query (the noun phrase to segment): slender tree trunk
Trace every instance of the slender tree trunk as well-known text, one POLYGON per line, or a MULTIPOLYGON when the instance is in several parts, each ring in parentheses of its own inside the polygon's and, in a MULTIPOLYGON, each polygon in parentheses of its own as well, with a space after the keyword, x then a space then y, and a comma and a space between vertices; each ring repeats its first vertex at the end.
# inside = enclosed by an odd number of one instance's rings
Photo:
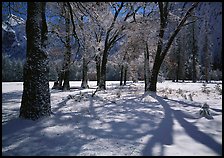
POLYGON ((83 65, 82 76, 82 80, 81 87, 84 88, 89 88, 88 83, 88 65, 86 57, 84 55, 83 60, 83 65))
POLYGON ((45 49, 46 45, 47 35, 47 27, 45 15, 45 11, 46 3, 44 2, 28 2, 27 13, 26 29, 27 37, 27 49, 26 62, 24 66, 24 77, 23 92, 21 104, 19 117, 29 119, 35 120, 41 117, 46 116, 50 116, 51 112, 50 96, 49 85, 49 65, 48 56, 45 49))
POLYGON ((123 81, 124 79, 124 86, 126 83, 125 79, 126 81, 125 77, 126 79, 126 73, 125 75, 126 71, 125 73, 126 69, 126 67, 127 67, 125 63, 126 63, 126 58, 127 52, 125 52, 124 56, 123 56, 121 70, 120 82, 120 86, 122 86, 123 85, 123 81))
POLYGON ((192 65, 193 63, 192 68, 192 81, 194 84, 197 80, 197 76, 196 65, 196 58, 194 50, 193 52, 193 60, 192 65))
MULTIPOLYGON (((66 42, 65 46, 66 44, 66 50, 64 58, 64 66, 63 68, 64 72, 64 76, 63 91, 70 90, 69 78, 70 74, 70 70, 71 56, 71 50, 70 39, 71 41, 70 36, 70 20, 69 13, 70 12, 66 11, 65 16, 65 23, 66 35, 66 39, 65 44, 66 42)), ((64 7, 67 8, 68 8, 67 3, 64 2, 64 7)))
POLYGON ((145 91, 148 91, 149 89, 150 84, 150 80, 149 71, 150 73, 149 64, 149 56, 148 45, 146 41, 146 51, 144 51, 144 71, 145 85, 145 91))
POLYGON ((205 62, 204 66, 205 68, 205 80, 207 84, 210 79, 209 74, 210 76, 210 61, 211 57, 209 48, 210 42, 209 44, 208 33, 208 27, 207 18, 205 21, 205 37, 204 46, 204 50, 203 48, 205 55, 204 53, 205 57, 205 60, 204 58, 205 62))
POLYGON ((196 53, 193 48, 192 54, 193 52, 193 56, 192 69, 192 82, 195 83, 197 79, 196 75, 197 77, 196 70, 196 53))
POLYGON ((62 91, 62 85, 64 78, 64 70, 62 69, 59 74, 59 78, 58 81, 59 79, 58 89, 61 89, 62 91))
POLYGON ((101 69, 101 58, 98 54, 98 57, 97 55, 95 59, 96 63, 96 69, 97 77, 96 75, 97 79, 97 86, 99 86, 100 80, 101 71, 100 73, 101 69))
POLYGON ((120 86, 124 85, 123 84, 123 71, 124 67, 122 63, 121 69, 120 82, 120 86))
POLYGON ((196 78, 197 74, 196 73, 196 52, 197 54, 196 50, 197 51, 196 47, 196 43, 194 42, 196 42, 195 37, 195 24, 193 23, 192 25, 193 29, 192 27, 193 40, 192 38, 193 43, 191 44, 193 44, 192 57, 192 82, 195 83, 197 79, 196 78))
POLYGON ((124 70, 124 85, 126 85, 127 77, 127 68, 128 70, 127 65, 125 65, 124 70))
POLYGON ((179 43, 177 51, 177 63, 176 76, 176 82, 178 82, 181 75, 181 66, 180 61, 181 63, 180 59, 181 61, 181 56, 180 52, 181 54, 180 49, 180 43, 179 43))

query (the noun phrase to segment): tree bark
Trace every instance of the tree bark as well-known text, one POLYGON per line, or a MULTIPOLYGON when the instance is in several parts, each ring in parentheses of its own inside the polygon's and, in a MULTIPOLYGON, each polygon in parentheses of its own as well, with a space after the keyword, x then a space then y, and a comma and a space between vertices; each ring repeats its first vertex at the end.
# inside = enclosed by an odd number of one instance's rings
POLYGON ((86 57, 84 55, 83 60, 83 65, 82 76, 82 80, 81 87, 84 88, 89 88, 88 83, 88 65, 86 57))
POLYGON ((123 55, 121 70, 120 83, 120 87, 121 85, 122 87, 123 83, 124 80, 124 85, 127 85, 126 84, 126 80, 125 82, 126 78, 126 72, 127 74, 126 70, 127 68, 125 67, 127 67, 125 63, 126 63, 126 60, 127 52, 125 52, 124 57, 123 55))
POLYGON ((124 70, 124 85, 126 85, 127 77, 127 68, 128 70, 127 65, 125 65, 124 70))
POLYGON ((96 69, 97 77, 96 75, 97 79, 97 86, 99 86, 100 79, 101 71, 100 73, 101 69, 101 58, 98 54, 95 58, 96 64, 96 69))
POLYGON ((44 2, 28 2, 27 13, 26 29, 27 37, 27 49, 26 62, 24 66, 24 75, 23 73, 24 78, 23 91, 19 117, 29 119, 35 120, 42 117, 46 116, 50 116, 51 112, 50 96, 49 85, 49 67, 48 56, 46 50, 45 51, 47 36, 47 27, 45 15, 45 11, 46 3, 44 2))
POLYGON ((196 68, 196 56, 197 50, 196 45, 195 41, 196 43, 195 38, 195 31, 194 26, 195 28, 194 22, 192 25, 193 29, 192 27, 193 31, 192 29, 193 38, 192 41, 193 41, 192 45, 193 43, 192 56, 192 82, 195 83, 197 79, 196 68))
POLYGON ((208 38, 208 29, 207 18, 205 21, 205 34, 204 49, 203 47, 205 58, 204 57, 205 65, 204 63, 205 71, 205 79, 206 83, 208 83, 210 79, 209 75, 210 73, 210 53, 209 46, 210 44, 208 38))
POLYGON ((123 71, 124 67, 122 63, 121 69, 120 80, 120 86, 124 85, 123 84, 123 71))
MULTIPOLYGON (((70 12, 66 11, 65 16, 65 24, 66 34, 66 38, 65 42, 66 50, 64 57, 63 71, 64 71, 63 75, 61 76, 65 77, 62 79, 64 80, 62 88, 63 86, 63 91, 70 90, 69 78, 70 74, 70 70, 71 56, 71 50, 70 39, 71 41, 70 36, 70 22, 69 13, 70 12)), ((68 8, 68 4, 64 2, 64 7, 67 8, 68 8)))
POLYGON ((106 89, 106 68, 108 53, 108 48, 106 47, 108 47, 106 44, 104 51, 102 61, 100 75, 99 89, 104 90, 106 89))
POLYGON ((152 75, 151 73, 150 84, 149 89, 147 89, 147 91, 151 91, 156 92, 156 88, 157 80, 159 72, 162 62, 163 61, 159 58, 156 58, 154 65, 153 63, 152 75))
POLYGON ((181 64, 181 60, 180 62, 181 58, 181 54, 179 53, 181 53, 180 49, 181 45, 180 44, 180 40, 178 41, 179 43, 178 42, 177 55, 177 63, 176 76, 176 82, 178 82, 180 77, 181 77, 181 68, 182 70, 181 64))
POLYGON ((145 85, 145 91, 148 91, 149 89, 150 84, 150 80, 149 71, 150 73, 149 64, 149 56, 148 45, 146 41, 146 50, 144 52, 144 71, 145 85))
POLYGON ((110 47, 108 43, 107 44, 107 40, 106 38, 105 46, 103 54, 103 56, 100 72, 100 76, 99 89, 104 90, 106 89, 106 72, 107 60, 109 48, 110 47))

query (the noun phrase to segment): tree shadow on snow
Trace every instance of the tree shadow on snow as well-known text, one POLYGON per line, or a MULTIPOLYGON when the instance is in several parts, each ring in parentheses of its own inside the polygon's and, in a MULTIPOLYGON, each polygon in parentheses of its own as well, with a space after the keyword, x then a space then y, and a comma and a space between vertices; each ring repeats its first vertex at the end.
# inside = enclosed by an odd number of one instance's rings
POLYGON ((11 102, 20 103, 20 100, 18 100, 22 98, 22 91, 14 91, 12 92, 2 93, 2 103, 7 103, 11 102))
MULTIPOLYGON (((187 103, 183 101, 171 99, 166 99, 180 104, 181 104, 185 106, 188 106, 198 108, 198 109, 202 107, 200 106, 203 104, 199 103, 197 104, 199 105, 187 103)), ((216 112, 222 113, 222 109, 218 109, 211 107, 209 108, 216 112)))
MULTIPOLYGON (((114 152, 121 150, 123 146, 128 145, 132 148, 128 148, 134 151, 137 145, 143 144, 137 141, 142 138, 148 135, 152 136, 144 148, 139 154, 146 155, 154 155, 152 150, 155 145, 160 144, 160 155, 164 155, 164 145, 173 145, 173 121, 175 117, 188 134, 190 136, 197 141, 204 144, 221 155, 221 145, 211 138, 211 137, 200 131, 193 125, 185 120, 187 116, 181 111, 171 109, 170 105, 158 95, 154 94, 150 94, 150 96, 159 102, 145 101, 141 101, 146 95, 137 98, 133 93, 133 97, 128 99, 124 98, 121 98, 114 102, 106 100, 97 95, 89 98, 89 104, 88 109, 81 108, 77 111, 64 111, 64 110, 69 99, 66 98, 56 105, 58 106, 52 108, 54 114, 49 118, 33 121, 18 119, 12 120, 3 125, 2 146, 3 155, 47 155, 77 155, 81 154, 92 155, 98 152, 97 149, 110 150, 114 152), (164 118, 160 122, 159 113, 152 113, 155 112, 161 112, 163 106, 164 114, 164 118), (110 149, 111 145, 114 148, 110 149), (97 142, 99 139, 101 143, 97 142)), ((122 154, 130 155, 131 151, 122 151, 122 154)), ((120 153, 114 153, 115 155, 120 153)))
MULTIPOLYGON (((164 155, 164 145, 172 145, 173 141, 172 131, 173 119, 175 118, 180 124, 191 138, 200 143, 203 144, 215 152, 220 155, 222 155, 222 145, 217 142, 211 137, 207 134, 203 132, 202 132, 195 126, 191 123, 186 120, 185 118, 195 119, 199 119, 186 114, 180 110, 175 110, 170 108, 170 104, 167 103, 163 98, 159 96, 155 93, 151 93, 150 96, 157 100, 163 107, 164 109, 165 116, 161 123, 159 125, 155 132, 154 132, 152 137, 142 151, 142 155, 146 155, 151 156, 155 154, 152 151, 153 147, 158 144, 160 145, 160 156, 164 155)), ((169 99, 167 100, 169 100, 177 102, 181 104, 186 104, 184 105, 200 108, 200 106, 198 105, 191 104, 180 101, 169 99)), ((215 109, 213 108, 214 111, 221 112, 221 110, 219 109, 215 109)))
POLYGON ((151 93, 150 96, 157 100, 163 107, 165 116, 164 117, 160 124, 159 124, 157 129, 153 132, 152 137, 148 142, 144 148, 142 152, 142 155, 147 156, 145 155, 150 156, 154 155, 153 151, 152 150, 155 145, 159 144, 160 148, 160 155, 163 156, 164 154, 164 145, 172 145, 173 143, 173 121, 172 110, 167 102, 166 102, 159 96, 154 93, 151 93))

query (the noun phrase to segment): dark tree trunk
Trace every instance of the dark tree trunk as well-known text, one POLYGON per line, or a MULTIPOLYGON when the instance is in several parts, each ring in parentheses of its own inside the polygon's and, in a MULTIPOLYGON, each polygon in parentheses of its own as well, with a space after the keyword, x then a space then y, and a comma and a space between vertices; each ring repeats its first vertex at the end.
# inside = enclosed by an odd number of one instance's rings
POLYGON ((162 60, 161 59, 157 59, 156 61, 155 59, 155 62, 153 66, 152 73, 150 80, 149 92, 150 91, 156 92, 156 86, 159 72, 162 62, 162 60))
POLYGON ((27 49, 26 62, 24 66, 24 77, 23 92, 21 104, 19 117, 29 119, 35 120, 41 117, 46 116, 50 116, 51 112, 50 96, 49 87, 49 73, 48 56, 45 49, 46 45, 47 35, 47 26, 45 16, 45 12, 46 2, 28 2, 27 13, 26 29, 27 39, 27 49))
POLYGON ((99 86, 100 79, 101 71, 100 73, 101 69, 101 58, 98 54, 98 57, 97 55, 95 59, 96 63, 96 69, 97 77, 96 75, 97 79, 97 86, 99 86))
POLYGON ((180 75, 181 77, 181 66, 180 61, 181 59, 181 55, 180 52, 181 54, 180 49, 180 44, 178 45, 177 54, 177 63, 176 76, 176 82, 180 81, 179 80, 180 75))
POLYGON ((124 85, 126 85, 126 77, 127 73, 126 75, 127 71, 126 73, 127 69, 127 65, 123 63, 126 63, 126 59, 127 53, 126 51, 125 54, 124 54, 122 62, 123 62, 121 68, 120 84, 121 87, 123 85, 123 81, 124 81, 124 85))
POLYGON ((66 70, 65 72, 63 86, 63 91, 71 90, 70 89, 69 78, 70 74, 69 76, 70 73, 69 70, 66 70))
POLYGON ((205 36, 204 47, 203 49, 205 57, 204 59, 205 61, 204 68, 205 66, 205 80, 207 84, 209 80, 210 68, 210 59, 209 44, 210 44, 208 40, 208 25, 207 27, 208 23, 206 18, 205 23, 205 33, 206 31, 205 36))
POLYGON ((82 80, 81 87, 84 88, 89 88, 88 83, 88 65, 86 57, 83 57, 83 65, 82 76, 82 80))
POLYGON ((106 68, 108 53, 108 49, 106 45, 104 51, 103 55, 101 67, 101 71, 99 72, 101 72, 100 76, 99 89, 104 90, 106 89, 106 68))
POLYGON ((193 52, 193 60, 192 65, 193 63, 192 68, 192 81, 194 84, 197 80, 197 78, 196 75, 197 77, 196 70, 196 53, 193 49, 192 54, 193 52))
POLYGON ((126 65, 124 68, 124 85, 126 85, 127 77, 127 69, 128 69, 126 65))
POLYGON ((61 70, 59 76, 59 83, 58 87, 59 85, 59 89, 62 89, 62 85, 64 78, 64 70, 61 70))
POLYGON ((196 81, 196 58, 195 60, 196 57, 194 51, 193 53, 193 61, 192 74, 192 82, 195 83, 196 81))
MULTIPOLYGON (((65 62, 65 67, 64 78, 63 89, 64 91, 69 90, 70 90, 69 78, 70 74, 70 70, 71 56, 71 50, 70 39, 71 41, 70 36, 70 22, 69 13, 70 12, 66 11, 65 25, 66 29, 66 47, 65 60, 64 58, 65 62)), ((68 4, 64 2, 65 8, 69 9, 68 8, 68 4)))
POLYGON ((144 53, 144 71, 145 85, 145 91, 148 91, 149 89, 150 84, 150 80, 149 71, 150 73, 149 64, 149 56, 148 45, 146 41, 146 49, 144 53))
POLYGON ((124 85, 123 84, 123 73, 124 69, 123 71, 124 67, 122 63, 121 69, 120 82, 120 86, 124 85))
POLYGON ((191 44, 193 44, 192 57, 192 82, 195 83, 197 79, 196 76, 197 76, 196 71, 196 55, 197 51, 196 53, 197 49, 196 46, 195 31, 195 27, 194 23, 192 24, 193 30, 192 32, 193 36, 193 40, 192 38, 193 43, 191 44))

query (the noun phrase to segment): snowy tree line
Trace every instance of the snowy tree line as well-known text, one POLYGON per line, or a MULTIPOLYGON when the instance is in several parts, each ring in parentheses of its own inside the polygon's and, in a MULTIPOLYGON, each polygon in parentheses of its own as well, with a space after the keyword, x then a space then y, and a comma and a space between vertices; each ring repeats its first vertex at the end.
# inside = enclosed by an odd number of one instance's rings
MULTIPOLYGON (((221 80, 221 63, 219 57, 213 60, 212 51, 212 45, 214 40, 211 39, 211 30, 208 21, 209 20, 207 12, 203 11, 206 16, 183 28, 175 40, 169 53, 164 62, 160 72, 163 78, 170 79, 174 81, 185 80, 191 80, 195 82, 197 80, 206 80, 206 76, 208 76, 208 80, 221 80), (207 53, 199 53, 207 49, 207 53), (200 27, 204 29, 199 29, 200 27)), ((131 23, 125 31, 126 37, 122 39, 115 44, 116 50, 112 48, 111 53, 112 55, 108 57, 108 61, 114 68, 108 67, 106 78, 109 80, 120 80, 122 72, 122 63, 126 63, 125 69, 127 72, 127 80, 144 80, 144 73, 137 73, 143 66, 138 63, 144 60, 141 54, 144 50, 143 44, 141 40, 144 34, 150 31, 151 38, 156 37, 153 34, 153 29, 146 30, 146 25, 150 28, 157 27, 155 21, 152 25, 152 20, 156 21, 156 15, 151 15, 151 22, 149 19, 143 18, 149 12, 146 7, 157 7, 154 5, 145 3, 139 4, 140 3, 130 4, 131 7, 142 7, 142 11, 145 15, 142 17, 140 13, 136 13, 135 18, 140 22, 131 23), (122 51, 124 55, 124 50, 127 50, 126 55, 122 57, 122 51), (113 59, 120 59, 120 61, 113 59), (132 53, 134 55, 128 55, 132 53), (125 59, 125 62, 121 60, 125 59)), ((63 4, 49 3, 47 6, 50 10, 47 16, 52 17, 58 14, 58 21, 54 19, 54 24, 52 21, 48 21, 49 31, 51 47, 49 51, 50 57, 50 65, 56 64, 58 66, 50 66, 49 74, 49 79, 52 81, 56 80, 59 74, 59 69, 62 69, 63 51, 65 47, 61 44, 65 36, 63 32, 64 26, 63 21, 65 17, 58 11, 63 4), (59 56, 55 59, 55 49, 52 49, 52 42, 54 47, 59 48, 58 52, 59 56), (56 37, 59 40, 55 40, 56 37)), ((89 56, 85 55, 85 59, 90 58, 88 62, 91 65, 88 71, 88 80, 97 80, 96 76, 93 75, 97 73, 93 68, 95 63, 93 59, 90 59, 95 55, 94 51, 97 44, 96 42, 103 38, 103 27, 93 25, 99 25, 93 22, 91 23, 86 21, 79 24, 80 20, 78 19, 77 34, 80 39, 82 46, 79 51, 80 58, 85 54, 91 53, 93 55, 89 56), (93 36, 97 36, 96 40, 93 36), (79 28, 80 25, 84 28, 79 28), (96 32, 93 34, 93 29, 96 32)), ((17 64, 9 64, 9 66, 3 65, 2 78, 3 81, 22 81, 22 67, 17 65, 21 65, 21 61, 12 59, 6 59, 17 64)), ((83 59, 79 59, 71 64, 69 80, 83 80, 82 68, 79 66, 82 65, 83 59)), ((109 3, 105 3, 97 8, 94 3, 89 3, 82 7, 87 7, 91 4, 95 7, 95 10, 89 10, 90 14, 93 12, 99 16, 102 16, 101 9, 105 12, 110 12, 105 9, 109 3)), ((77 8, 81 3, 76 5, 75 9, 77 15, 74 17, 83 17, 87 19, 89 15, 82 10, 82 12, 77 8)), ((152 45, 156 38, 150 42, 150 52, 154 58, 152 51, 156 49, 152 45)), ((202 3, 198 7, 205 8, 214 4, 202 3)), ((72 55, 77 54, 75 49, 72 49, 72 55)), ((70 46, 78 48, 74 45, 74 39, 70 46)), ((103 17, 99 17, 100 21, 105 21, 103 17)), ((5 55, 4 60, 8 57, 5 55)), ((101 48, 103 44, 101 40, 101 48)), ((150 67, 152 68, 152 63, 150 67)))

